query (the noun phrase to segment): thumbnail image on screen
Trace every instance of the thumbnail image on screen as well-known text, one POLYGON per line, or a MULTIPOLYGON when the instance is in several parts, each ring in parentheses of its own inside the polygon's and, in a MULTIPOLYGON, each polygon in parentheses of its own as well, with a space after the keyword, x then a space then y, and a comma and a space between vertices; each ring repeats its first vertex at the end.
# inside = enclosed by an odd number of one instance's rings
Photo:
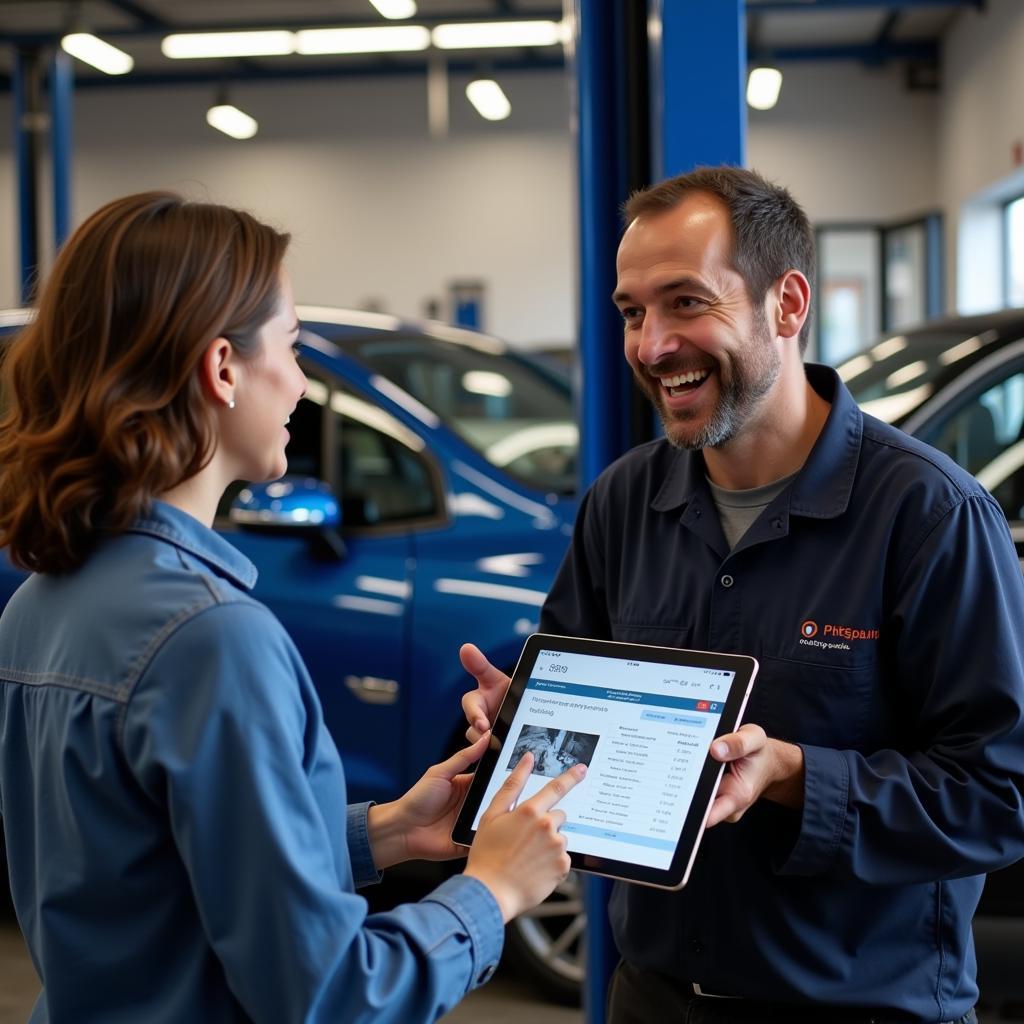
POLYGON ((526 752, 534 754, 534 766, 531 774, 556 777, 575 765, 582 762, 589 767, 599 739, 599 735, 533 725, 523 725, 515 744, 506 770, 512 771, 526 752))

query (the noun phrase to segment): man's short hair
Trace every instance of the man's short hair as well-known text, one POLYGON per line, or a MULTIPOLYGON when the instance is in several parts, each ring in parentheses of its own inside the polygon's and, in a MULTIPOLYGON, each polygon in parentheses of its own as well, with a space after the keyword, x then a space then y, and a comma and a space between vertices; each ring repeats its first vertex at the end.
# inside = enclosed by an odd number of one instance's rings
MULTIPOLYGON (((787 189, 770 182, 756 172, 732 166, 709 167, 703 166, 634 193, 623 206, 627 226, 640 216, 668 212, 693 193, 710 194, 723 202, 729 212, 733 229, 733 266, 745 282, 751 302, 759 310, 770 286, 789 269, 799 270, 810 282, 813 294, 815 275, 815 251, 814 234, 806 214, 787 189)), ((801 354, 807 347, 812 317, 808 316, 801 330, 799 339, 801 354)))

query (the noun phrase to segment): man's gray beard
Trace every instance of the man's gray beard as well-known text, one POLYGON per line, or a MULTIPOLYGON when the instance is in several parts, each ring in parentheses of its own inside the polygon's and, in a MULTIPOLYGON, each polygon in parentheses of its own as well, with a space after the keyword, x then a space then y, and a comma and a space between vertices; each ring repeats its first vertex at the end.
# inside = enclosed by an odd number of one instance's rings
MULTIPOLYGON (((771 345, 766 324, 762 323, 754 327, 763 345, 752 358, 733 363, 733 380, 727 389, 723 387, 716 406, 707 422, 694 433, 683 437, 676 436, 687 421, 672 416, 664 411, 659 401, 655 401, 655 407, 661 417, 666 439, 674 446, 683 450, 698 450, 721 446, 733 439, 747 421, 752 411, 778 379, 781 362, 777 352, 771 345)), ((652 387, 660 389, 661 385, 642 382, 648 395, 652 397, 652 387)))

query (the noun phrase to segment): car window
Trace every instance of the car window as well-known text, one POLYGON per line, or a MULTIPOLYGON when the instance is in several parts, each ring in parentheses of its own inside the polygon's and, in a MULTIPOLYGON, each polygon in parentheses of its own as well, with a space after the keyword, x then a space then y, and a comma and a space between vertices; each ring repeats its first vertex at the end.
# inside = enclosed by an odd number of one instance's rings
POLYGON ((1011 522, 1024 519, 1024 367, 1016 363, 1006 369, 997 381, 987 380, 947 411, 941 414, 920 433, 921 438, 949 455, 979 479, 993 494, 1011 522))
POLYGON ((899 421, 919 406, 934 393, 936 379, 950 367, 979 351, 998 337, 995 330, 971 335, 961 331, 932 330, 887 338, 843 363, 836 369, 858 403, 865 412, 891 423, 899 421))
POLYGON ((431 336, 335 337, 327 325, 317 325, 317 330, 433 411, 452 429, 493 464, 532 487, 562 493, 574 493, 577 483, 578 434, 568 380, 561 373, 504 349, 500 343, 482 336, 473 342, 455 343, 431 336))
POLYGON ((307 367, 308 389, 291 420, 292 440, 288 448, 290 472, 311 474, 327 480, 341 500, 343 524, 347 527, 384 526, 435 517, 440 513, 441 503, 435 475, 425 453, 423 440, 384 409, 336 382, 330 382, 307 367))

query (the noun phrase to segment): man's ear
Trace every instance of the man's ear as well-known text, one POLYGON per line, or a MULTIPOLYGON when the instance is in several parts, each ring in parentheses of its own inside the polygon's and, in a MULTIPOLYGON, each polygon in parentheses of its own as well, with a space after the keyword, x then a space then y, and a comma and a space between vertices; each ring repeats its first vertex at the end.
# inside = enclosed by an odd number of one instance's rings
POLYGON ((806 277, 799 270, 791 269, 781 276, 770 289, 769 296, 768 321, 775 334, 784 338, 797 338, 808 316, 810 307, 810 286, 806 277))
POLYGON ((200 380, 203 391, 215 405, 232 406, 238 381, 237 366, 238 360, 234 348, 226 338, 218 337, 209 343, 202 356, 199 367, 200 380))

